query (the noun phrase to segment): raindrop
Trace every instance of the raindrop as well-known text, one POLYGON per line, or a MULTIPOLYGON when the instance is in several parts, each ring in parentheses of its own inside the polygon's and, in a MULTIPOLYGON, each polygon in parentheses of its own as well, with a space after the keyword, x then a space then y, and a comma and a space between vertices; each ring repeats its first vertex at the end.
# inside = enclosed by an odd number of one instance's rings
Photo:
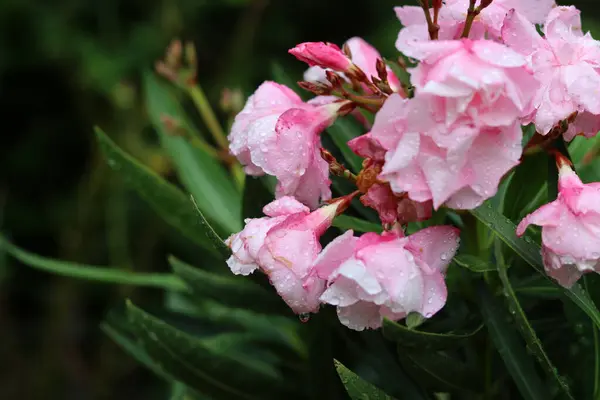
POLYGON ((310 319, 310 314, 308 313, 301 313, 300 312, 299 317, 300 322, 305 323, 307 323, 310 319))

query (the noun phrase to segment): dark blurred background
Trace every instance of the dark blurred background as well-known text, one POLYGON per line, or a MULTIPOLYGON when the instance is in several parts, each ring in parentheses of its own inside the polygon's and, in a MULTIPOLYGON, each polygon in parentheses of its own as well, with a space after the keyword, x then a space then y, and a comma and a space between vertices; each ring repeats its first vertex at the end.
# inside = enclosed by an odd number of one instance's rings
MULTIPOLYGON (((154 134, 145 115, 139 81, 142 73, 161 57, 170 40, 176 37, 194 42, 198 53, 199 81, 213 104, 218 105, 223 88, 240 89, 247 96, 260 82, 271 77, 272 63, 278 63, 295 79, 299 79, 305 66, 286 53, 298 42, 325 40, 340 44, 353 35, 363 36, 388 57, 395 57, 394 43, 400 26, 392 9, 402 1, 382 0, 375 2, 335 0, 111 0, 91 2, 76 0, 3 0, 0 4, 0 119, 2 132, 0 150, 0 218, 3 232, 20 246, 43 255, 90 264, 107 265, 144 271, 167 271, 166 254, 194 251, 183 244, 137 196, 124 188, 119 178, 108 169, 97 151, 92 128, 98 124, 122 146, 160 174, 173 179, 170 163, 155 143, 154 134)), ((165 399, 169 389, 138 365, 102 334, 98 326, 106 312, 126 295, 145 303, 160 302, 160 292, 83 282, 32 270, 0 254, 0 399, 165 399)), ((594 31, 595 1, 574 1, 584 11, 586 29, 594 31)))

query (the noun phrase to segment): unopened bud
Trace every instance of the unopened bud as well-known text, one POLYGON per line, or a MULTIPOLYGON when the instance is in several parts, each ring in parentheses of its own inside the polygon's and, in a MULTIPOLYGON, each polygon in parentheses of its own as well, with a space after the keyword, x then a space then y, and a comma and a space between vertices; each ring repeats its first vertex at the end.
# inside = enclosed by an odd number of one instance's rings
POLYGON ((244 96, 239 88, 234 89, 224 88, 220 100, 220 106, 223 111, 230 114, 236 114, 240 112, 243 108, 244 104, 244 96))
POLYGON ((178 39, 173 39, 167 48, 166 52, 165 61, 166 65, 173 68, 177 68, 180 64, 183 50, 181 41, 178 39))
POLYGON ((553 154, 555 154, 556 164, 559 171, 564 168, 567 167, 565 168, 571 169, 572 165, 572 163, 566 156, 561 153, 557 151, 553 154))
POLYGON ((339 116, 344 116, 350 113, 355 110, 357 105, 354 102, 350 101, 345 101, 340 107, 337 113, 338 113, 339 116))
POLYGON ((335 72, 330 70, 326 70, 326 77, 327 79, 331 84, 333 88, 338 88, 342 86, 343 82, 342 78, 336 73, 335 72))
POLYGON ((157 61, 155 64, 155 71, 160 75, 169 80, 173 82, 176 82, 178 78, 177 73, 170 67, 162 61, 157 61))
POLYGON ((344 43, 342 47, 342 50, 345 55, 350 59, 352 59, 352 55, 351 50, 348 44, 349 43, 344 43))
POLYGON ((378 58, 376 62, 376 69, 379 77, 381 81, 387 81, 388 76, 387 67, 383 59, 379 58, 378 58))
POLYGON ((331 86, 316 82, 299 81, 297 83, 300 87, 317 95, 327 95, 331 94, 332 88, 331 86))
POLYGON ((168 115, 163 114, 160 116, 160 120, 164 127, 167 134, 171 136, 184 137, 186 136, 186 131, 178 120, 168 115))
POLYGON ((195 47, 193 43, 189 41, 185 43, 185 58, 189 68, 190 66, 195 72, 197 68, 197 56, 195 47))
POLYGON ((327 150, 321 146, 320 151, 321 156, 328 164, 337 163, 337 161, 333 155, 327 150))

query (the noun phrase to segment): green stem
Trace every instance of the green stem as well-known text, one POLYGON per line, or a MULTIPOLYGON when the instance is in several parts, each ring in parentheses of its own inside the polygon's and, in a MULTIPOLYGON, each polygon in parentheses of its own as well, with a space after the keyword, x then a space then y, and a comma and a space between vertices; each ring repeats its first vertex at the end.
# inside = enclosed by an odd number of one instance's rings
POLYGON ((203 91, 199 85, 194 85, 189 87, 188 91, 201 116, 218 146, 225 150, 228 149, 228 141, 224 132, 218 120, 203 91))
MULTIPOLYGON (((218 146, 223 150, 228 151, 229 145, 226 134, 220 124, 202 89, 199 85, 194 85, 189 87, 188 92, 200 113, 201 116, 218 146)), ((244 185, 245 175, 241 165, 234 163, 230 165, 231 173, 234 179, 235 184, 238 190, 242 190, 244 185)))

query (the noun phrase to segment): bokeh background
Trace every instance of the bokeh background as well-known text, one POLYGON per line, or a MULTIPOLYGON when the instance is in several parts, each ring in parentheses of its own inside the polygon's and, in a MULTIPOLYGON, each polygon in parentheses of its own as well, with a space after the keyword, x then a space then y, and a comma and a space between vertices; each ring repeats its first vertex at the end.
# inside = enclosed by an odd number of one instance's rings
MULTIPOLYGON (((203 259, 186 242, 174 234, 136 195, 124 188, 118 176, 109 171, 97 150, 92 128, 98 124, 122 146, 163 176, 173 178, 169 159, 160 151, 145 113, 140 75, 161 57, 170 40, 176 37, 194 42, 198 53, 199 81, 217 110, 223 88, 238 89, 248 96, 261 81, 271 78, 274 64, 282 66, 289 75, 299 80, 305 66, 286 53, 298 42, 323 40, 340 43, 358 34, 375 45, 385 57, 395 57, 394 41, 400 27, 392 8, 405 2, 382 0, 375 2, 339 0, 109 0, 98 2, 72 0, 3 0, 0 4, 0 212, 1 230, 20 246, 44 255, 85 263, 148 271, 167 271, 166 254, 185 253, 188 259, 203 259)), ((162 302, 159 291, 87 283, 44 273, 27 268, 0 253, 0 399, 166 399, 169 389, 114 345, 97 327, 107 311, 127 296, 145 304, 162 302)), ((598 7, 593 0, 560 3, 578 5, 585 18, 584 28, 595 32, 598 7)))

